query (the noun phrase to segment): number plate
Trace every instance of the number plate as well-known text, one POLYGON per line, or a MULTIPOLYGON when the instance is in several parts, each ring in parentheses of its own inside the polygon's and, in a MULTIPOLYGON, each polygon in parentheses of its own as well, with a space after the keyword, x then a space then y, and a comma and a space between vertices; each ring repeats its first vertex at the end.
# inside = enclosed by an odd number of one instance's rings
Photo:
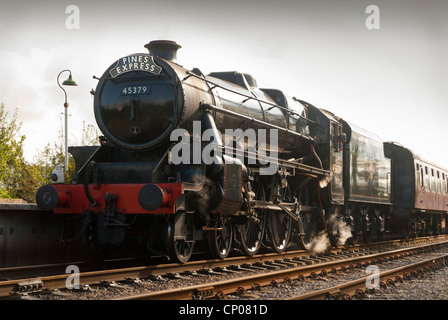
POLYGON ((143 85, 141 86, 130 86, 122 87, 120 93, 121 96, 130 95, 145 95, 150 94, 150 85, 143 85))

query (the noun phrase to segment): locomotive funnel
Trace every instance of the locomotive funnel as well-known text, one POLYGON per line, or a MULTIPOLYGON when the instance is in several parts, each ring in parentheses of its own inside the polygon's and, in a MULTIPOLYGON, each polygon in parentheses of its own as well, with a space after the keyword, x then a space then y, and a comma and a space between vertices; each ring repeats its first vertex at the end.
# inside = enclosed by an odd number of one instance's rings
POLYGON ((147 48, 150 54, 158 56, 166 60, 174 62, 177 62, 177 50, 181 48, 181 46, 174 41, 166 40, 154 40, 156 41, 152 41, 145 45, 145 48, 147 48))

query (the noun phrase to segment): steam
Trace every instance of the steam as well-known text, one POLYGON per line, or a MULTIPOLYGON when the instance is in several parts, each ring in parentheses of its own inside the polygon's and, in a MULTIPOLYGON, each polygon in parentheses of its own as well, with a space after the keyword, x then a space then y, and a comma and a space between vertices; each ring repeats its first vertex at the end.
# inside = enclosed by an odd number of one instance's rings
POLYGON ((319 187, 322 189, 327 187, 330 182, 332 178, 332 174, 330 174, 319 181, 319 187))
POLYGON ((331 215, 327 222, 328 229, 330 234, 334 235, 338 240, 338 241, 337 245, 341 246, 345 245, 347 240, 353 236, 351 230, 350 226, 346 224, 346 222, 342 220, 339 214, 335 213, 335 214, 331 215))
POLYGON ((328 235, 329 233, 337 239, 337 245, 341 246, 345 245, 347 240, 353 236, 349 225, 345 224, 347 223, 341 219, 340 215, 336 212, 337 213, 332 214, 327 221, 328 232, 324 231, 320 232, 317 237, 315 237, 312 244, 311 249, 314 253, 323 253, 329 250, 331 245, 328 235))
POLYGON ((207 218, 208 218, 208 214, 210 210, 210 207, 213 207, 213 203, 216 197, 217 192, 219 192, 216 185, 214 181, 202 175, 195 175, 193 178, 194 183, 198 184, 202 184, 202 188, 197 192, 195 194, 193 207, 197 210, 196 211, 207 218))
POLYGON ((202 186, 200 190, 195 194, 195 207, 196 211, 204 215, 207 213, 210 196, 210 183, 208 178, 204 179, 204 175, 196 175, 193 177, 193 181, 197 184, 202 184, 202 186))
POLYGON ((330 242, 326 231, 321 231, 318 236, 313 239, 313 242, 311 247, 311 251, 313 251, 315 253, 323 253, 330 249, 330 242))

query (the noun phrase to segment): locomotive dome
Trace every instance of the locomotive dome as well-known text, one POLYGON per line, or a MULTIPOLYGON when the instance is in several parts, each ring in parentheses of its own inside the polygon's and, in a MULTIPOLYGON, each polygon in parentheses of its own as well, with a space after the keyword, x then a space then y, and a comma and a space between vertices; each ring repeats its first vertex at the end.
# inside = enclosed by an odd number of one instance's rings
POLYGON ((131 151, 145 151, 155 148, 169 139, 171 131, 177 127, 182 111, 179 106, 183 105, 182 100, 181 87, 176 85, 178 77, 173 68, 176 63, 176 51, 182 47, 173 41, 160 40, 151 42, 145 45, 150 53, 137 53, 120 58, 109 67, 100 79, 95 92, 94 109, 96 120, 100 129, 107 139, 116 145, 131 151))

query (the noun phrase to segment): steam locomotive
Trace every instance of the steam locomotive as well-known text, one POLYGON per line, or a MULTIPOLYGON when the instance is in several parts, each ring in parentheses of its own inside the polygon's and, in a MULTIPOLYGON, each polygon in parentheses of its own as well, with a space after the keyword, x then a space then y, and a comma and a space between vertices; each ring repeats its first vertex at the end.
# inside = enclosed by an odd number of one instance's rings
POLYGON ((395 143, 384 143, 375 135, 345 121, 330 112, 288 95, 277 89, 260 89, 252 75, 235 72, 215 72, 205 75, 198 69, 187 70, 177 62, 177 50, 182 47, 173 41, 158 40, 146 44, 149 54, 139 53, 120 58, 107 69, 100 79, 94 94, 94 111, 97 123, 102 133, 99 147, 71 147, 70 152, 75 158, 76 174, 71 184, 54 183, 41 187, 36 194, 36 202, 40 208, 71 219, 72 223, 64 223, 63 242, 68 243, 84 238, 96 245, 117 245, 132 238, 152 252, 182 263, 188 261, 196 247, 206 246, 213 257, 223 259, 233 250, 252 256, 265 246, 280 253, 295 243, 311 251, 321 233, 326 235, 331 245, 368 240, 390 234, 411 236, 446 232, 448 171, 421 159, 411 151, 395 143))

